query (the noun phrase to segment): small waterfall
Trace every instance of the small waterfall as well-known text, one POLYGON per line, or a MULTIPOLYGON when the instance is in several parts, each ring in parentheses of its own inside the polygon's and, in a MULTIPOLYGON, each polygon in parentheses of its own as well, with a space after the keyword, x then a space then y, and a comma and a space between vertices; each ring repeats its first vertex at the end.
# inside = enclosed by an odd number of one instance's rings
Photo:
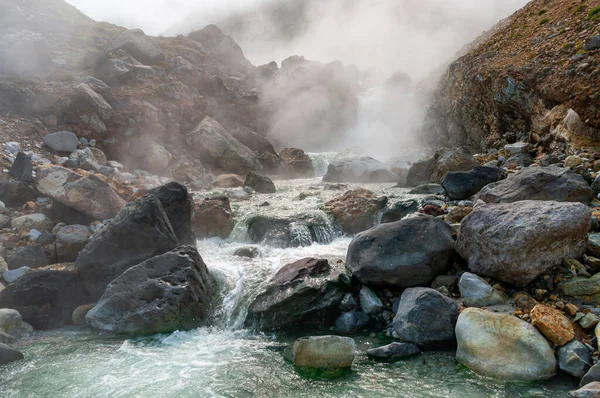
POLYGON ((337 156, 337 152, 325 152, 321 153, 310 153, 306 154, 310 157, 315 171, 315 176, 320 177, 324 176, 327 172, 330 162, 337 156))

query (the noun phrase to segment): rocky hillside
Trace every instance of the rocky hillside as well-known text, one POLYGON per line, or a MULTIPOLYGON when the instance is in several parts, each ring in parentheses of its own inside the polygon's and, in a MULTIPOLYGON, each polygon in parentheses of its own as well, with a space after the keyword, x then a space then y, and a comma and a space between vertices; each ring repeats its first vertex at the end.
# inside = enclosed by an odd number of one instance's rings
MULTIPOLYGON (((138 30, 129 30, 106 23, 95 22, 62 0, 41 1, 0 0, 0 142, 16 141, 24 144, 22 150, 39 152, 43 136, 58 131, 71 131, 87 142, 95 141, 111 160, 119 161, 131 169, 141 169, 187 183, 201 181, 211 173, 215 175, 225 172, 244 174, 254 168, 277 174, 281 162, 274 148, 265 136, 275 138, 297 120, 286 120, 288 109, 284 99, 294 106, 304 126, 321 125, 335 137, 335 131, 346 128, 355 115, 357 86, 351 80, 357 76, 345 73, 343 65, 337 69, 295 58, 281 71, 276 63, 256 67, 249 62, 238 44, 213 24, 184 36, 153 38, 138 30), (298 111, 309 89, 323 94, 323 107, 298 111), (323 113, 333 113, 333 109, 348 109, 347 115, 325 120, 323 113), (310 73, 300 74, 310 64, 310 73)), ((284 139, 276 139, 281 149, 288 145, 284 139)))
POLYGON ((478 150, 499 147, 504 144, 527 139, 539 148, 564 147, 566 143, 575 148, 597 146, 600 142, 600 14, 600 2, 588 0, 577 1, 565 0, 534 0, 473 43, 465 54, 450 65, 440 82, 427 118, 422 139, 436 147, 466 145, 478 150))

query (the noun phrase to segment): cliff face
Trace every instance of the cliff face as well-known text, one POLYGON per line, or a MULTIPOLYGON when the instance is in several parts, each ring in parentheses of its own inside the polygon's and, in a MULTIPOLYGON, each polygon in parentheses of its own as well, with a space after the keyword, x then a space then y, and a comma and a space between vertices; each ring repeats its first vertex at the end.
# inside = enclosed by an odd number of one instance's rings
POLYGON ((450 65, 440 82, 427 116, 422 137, 432 147, 467 145, 477 150, 495 147, 521 140, 528 140, 542 147, 567 144, 572 147, 587 147, 600 145, 600 51, 596 36, 600 35, 600 5, 599 1, 535 0, 476 40, 465 54, 450 65))

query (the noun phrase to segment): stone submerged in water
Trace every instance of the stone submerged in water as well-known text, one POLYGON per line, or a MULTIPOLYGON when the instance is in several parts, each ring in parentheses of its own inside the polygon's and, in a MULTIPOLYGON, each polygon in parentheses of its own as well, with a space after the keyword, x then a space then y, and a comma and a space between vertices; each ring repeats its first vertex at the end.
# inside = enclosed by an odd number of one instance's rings
POLYGON ((310 368, 325 369, 348 368, 352 366, 356 353, 356 345, 353 339, 348 337, 334 336, 319 336, 315 337, 304 337, 295 341, 293 345, 286 350, 286 357, 296 366, 310 368))
POLYGON ((447 270, 454 251, 454 242, 451 228, 444 222, 433 217, 423 215, 391 223, 387 223, 358 234, 351 243, 348 250, 346 262, 347 269, 358 279, 361 284, 369 286, 384 286, 398 288, 403 288, 428 284, 432 282, 434 278, 447 270))
POLYGON ((551 166, 524 169, 499 182, 488 185, 482 189, 477 197, 487 203, 509 203, 528 200, 568 202, 580 202, 588 205, 594 197, 594 193, 582 176, 574 173, 568 169, 551 166))
POLYGON ((509 314, 499 314, 476 308, 468 308, 461 312, 456 325, 456 335, 458 347, 456 357, 458 362, 485 376, 502 379, 520 381, 547 380, 556 374, 557 363, 552 349, 547 341, 534 326, 509 314))
POLYGON ((322 259, 306 258, 287 265, 281 268, 270 281, 265 291, 257 296, 255 300, 250 304, 246 324, 257 324, 261 330, 296 330, 300 327, 329 327, 340 313, 339 306, 344 295, 344 292, 338 280, 341 270, 333 269, 327 260, 322 259))
POLYGON ((402 293, 393 323, 395 335, 403 341, 417 344, 426 348, 443 349, 454 347, 455 343, 455 332, 454 328, 459 310, 457 305, 449 298, 444 296, 437 291, 429 288, 409 288, 402 293))
POLYGON ((98 302, 86 315, 87 323, 94 328, 109 332, 136 335, 146 335, 158 333, 168 333, 177 330, 187 330, 203 325, 209 316, 211 304, 215 291, 215 282, 195 247, 183 246, 172 251, 149 259, 130 268, 112 282, 98 302))
POLYGON ((367 350, 367 357, 382 360, 386 360, 393 361, 416 355, 420 354, 422 352, 416 344, 406 343, 401 343, 395 342, 388 345, 367 350))
POLYGON ((0 365, 6 365, 6 364, 20 360, 24 358, 23 354, 19 351, 10 347, 6 344, 0 343, 0 365))
POLYGON ((461 277, 459 284, 459 288, 463 301, 465 307, 480 307, 491 306, 501 304, 508 300, 508 296, 506 294, 495 289, 484 280, 476 275, 466 272, 461 277))
POLYGON ((442 179, 441 184, 449 198, 452 200, 462 200, 470 198, 476 194, 487 185, 501 180, 505 175, 502 169, 493 167, 478 166, 469 171, 463 172, 450 172, 442 179))
POLYGON ((323 182, 370 183, 397 183, 400 178, 386 166, 382 163, 372 158, 366 157, 353 157, 335 160, 329 164, 327 172, 323 178, 323 182))
POLYGON ((578 258, 585 252, 585 237, 591 225, 591 213, 588 207, 579 203, 566 203, 535 201, 523 201, 513 203, 476 206, 469 216, 463 220, 458 236, 456 250, 468 263, 470 270, 478 274, 492 277, 501 281, 519 286, 525 286, 552 267, 561 264, 565 259, 578 258))

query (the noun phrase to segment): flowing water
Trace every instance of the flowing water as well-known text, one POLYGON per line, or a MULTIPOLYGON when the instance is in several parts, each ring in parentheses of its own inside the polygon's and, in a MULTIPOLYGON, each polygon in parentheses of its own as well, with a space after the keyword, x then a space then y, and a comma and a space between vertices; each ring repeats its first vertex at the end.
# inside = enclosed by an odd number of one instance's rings
MULTIPOLYGON (((393 364, 371 362, 365 355, 366 349, 389 343, 376 337, 355 336, 359 352, 352 370, 331 381, 300 373, 284 360, 281 347, 293 341, 292 337, 258 333, 244 328, 244 321, 249 303, 261 290, 270 277, 282 266, 294 260, 311 256, 328 258, 333 261, 344 259, 350 239, 338 233, 335 226, 318 207, 329 198, 339 195, 344 191, 329 189, 317 179, 277 181, 278 193, 270 195, 245 195, 240 188, 228 194, 241 198, 232 202, 236 227, 229 240, 211 239, 198 242, 199 251, 222 287, 223 302, 218 311, 216 326, 167 335, 130 339, 73 327, 45 332, 36 332, 18 342, 16 346, 24 352, 25 359, 0 368, 0 397, 319 397, 566 397, 569 390, 575 387, 574 379, 557 378, 545 383, 501 383, 481 377, 456 363, 452 353, 429 353, 393 364), (280 241, 267 241, 257 245, 261 255, 252 260, 233 256, 234 251, 249 244, 252 238, 248 231, 248 221, 257 215, 294 220, 292 247, 284 248, 280 241), (320 232, 306 234, 317 219, 320 232), (267 200, 270 206, 261 206, 267 200)), ((405 191, 388 186, 363 184, 365 188, 390 197, 392 201, 410 197, 405 191)), ((318 159, 320 170, 326 170, 329 154, 318 159)), ((200 198, 222 193, 214 191, 196 193, 200 198)))

